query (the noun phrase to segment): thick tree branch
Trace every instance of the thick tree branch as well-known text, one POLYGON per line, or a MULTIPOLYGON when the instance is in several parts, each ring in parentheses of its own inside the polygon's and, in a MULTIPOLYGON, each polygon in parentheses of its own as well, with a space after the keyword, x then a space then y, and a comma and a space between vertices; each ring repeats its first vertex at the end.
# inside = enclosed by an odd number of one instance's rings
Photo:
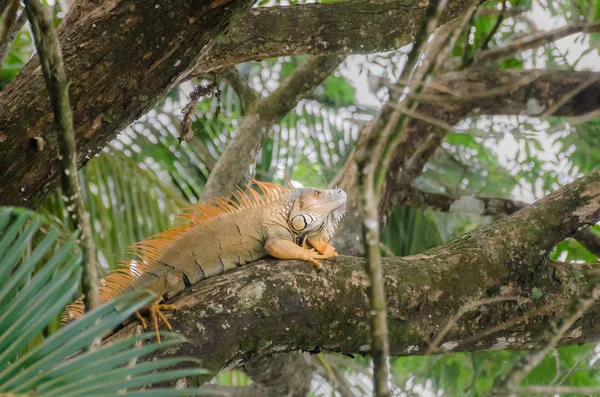
MULTIPOLYGON (((112 1, 103 2, 79 18, 70 20, 59 28, 59 36, 65 68, 71 80, 70 93, 77 140, 77 155, 79 165, 97 153, 129 123, 144 113, 164 95, 199 57, 206 53, 209 42, 225 29, 234 15, 242 15, 252 2, 243 0, 192 2, 177 0, 159 5, 141 0, 112 1), (147 26, 152 26, 152 35, 147 34, 147 26)), ((0 94, 0 203, 37 206, 50 190, 56 188, 60 170, 59 164, 54 155, 57 145, 55 134, 47 127, 51 123, 52 114, 44 88, 44 81, 37 57, 25 66, 18 77, 0 94), (36 142, 46 142, 46 150, 40 150, 36 142)))
MULTIPOLYGON (((415 34, 428 3, 397 0, 385 0, 378 2, 359 0, 349 0, 343 2, 284 7, 253 8, 243 22, 232 28, 229 33, 217 39, 210 52, 198 62, 197 66, 190 72, 190 76, 252 60, 258 60, 280 56, 287 56, 305 54, 319 55, 324 54, 364 54, 391 50, 399 48, 413 41, 415 34)), ((440 23, 445 23, 457 17, 466 8, 467 0, 457 0, 449 3, 441 17, 440 23)))
POLYGON ((63 63, 57 36, 49 11, 37 0, 25 0, 25 11, 31 25, 36 47, 40 60, 54 116, 54 129, 56 133, 58 142, 58 158, 61 165, 61 184, 63 191, 66 208, 74 228, 79 234, 78 239, 82 254, 82 289, 84 305, 86 311, 94 309, 99 303, 99 288, 95 245, 92 237, 89 216, 85 208, 82 197, 77 165, 74 128, 68 90, 68 82, 63 63))
MULTIPOLYGON (((189 76, 189 70, 196 64, 194 72, 201 73, 234 65, 248 60, 298 54, 365 53, 402 47, 410 42, 424 10, 424 4, 399 1, 373 2, 358 0, 328 4, 253 9, 248 15, 237 11, 250 5, 249 0, 231 0, 221 7, 219 1, 197 4, 178 0, 157 7, 141 0, 113 0, 99 5, 75 17, 80 6, 76 3, 59 30, 65 65, 71 79, 71 96, 78 141, 78 157, 80 166, 97 153, 127 125, 153 106, 175 83, 189 76), (226 35, 220 40, 218 36, 233 15, 237 15, 226 35), (153 35, 145 34, 148 26, 153 26, 153 35)), ((43 91, 43 81, 35 58, 0 96, 0 189, 0 204, 36 206, 57 186, 59 171, 58 163, 47 153, 36 150, 35 137, 41 137, 53 150, 56 143, 46 127, 52 118, 47 100, 38 94, 43 91)), ((446 22, 455 17, 465 7, 465 0, 451 2, 442 18, 446 22)))
POLYGON ((242 179, 249 166, 253 163, 257 152, 266 136, 273 126, 279 122, 308 93, 318 86, 339 64, 343 60, 343 56, 319 56, 309 58, 281 83, 273 93, 255 102, 248 110, 236 134, 232 139, 214 167, 203 190, 203 199, 218 196, 227 196, 242 179))
MULTIPOLYGON (((540 342, 555 313, 570 305, 572 299, 589 287, 584 266, 575 264, 553 264, 547 260, 547 254, 555 244, 600 219, 600 172, 596 172, 576 181, 510 216, 480 228, 451 242, 420 254, 402 258, 384 258, 391 355, 423 354, 448 321, 468 303, 499 296, 517 296, 531 299, 531 291, 535 288, 543 294, 532 305, 511 300, 495 302, 464 314, 441 342, 442 350, 463 351, 490 349, 530 349, 540 342), (494 333, 484 334, 491 327, 498 327, 494 333), (539 310, 540 305, 550 307, 544 313, 539 310), (508 328, 502 326, 512 320, 508 328)), ((349 354, 363 354, 369 351, 365 292, 364 259, 351 257, 339 257, 336 263, 330 263, 324 273, 315 273, 309 265, 300 261, 262 261, 204 281, 188 289, 173 301, 181 310, 167 315, 175 329, 189 337, 189 343, 172 350, 167 354, 190 354, 200 359, 203 366, 215 372, 240 365, 248 360, 288 351, 334 351, 349 354)), ((595 306, 561 339, 560 344, 580 343, 600 337, 600 307, 595 306)), ((127 327, 111 338, 124 337, 133 327, 127 327)))

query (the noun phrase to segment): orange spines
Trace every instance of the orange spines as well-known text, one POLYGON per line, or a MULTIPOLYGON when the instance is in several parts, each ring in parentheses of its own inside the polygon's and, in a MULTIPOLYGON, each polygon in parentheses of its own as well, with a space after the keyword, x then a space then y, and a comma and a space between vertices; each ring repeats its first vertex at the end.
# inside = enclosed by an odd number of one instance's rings
MULTIPOLYGON (((289 190, 281 186, 270 183, 252 180, 262 192, 262 196, 246 184, 247 188, 246 193, 238 187, 237 192, 232 192, 235 200, 223 197, 212 198, 205 204, 198 204, 183 210, 182 215, 176 217, 184 222, 165 231, 152 236, 129 247, 127 251, 133 255, 134 259, 122 260, 117 268, 101 280, 100 291, 100 302, 106 302, 130 288, 134 281, 152 267, 155 263, 174 243, 188 232, 197 227, 211 222, 216 219, 232 213, 242 212, 247 209, 257 207, 281 199, 289 190)), ((82 298, 80 298, 65 309, 62 318, 63 323, 79 317, 83 314, 84 310, 82 298)))

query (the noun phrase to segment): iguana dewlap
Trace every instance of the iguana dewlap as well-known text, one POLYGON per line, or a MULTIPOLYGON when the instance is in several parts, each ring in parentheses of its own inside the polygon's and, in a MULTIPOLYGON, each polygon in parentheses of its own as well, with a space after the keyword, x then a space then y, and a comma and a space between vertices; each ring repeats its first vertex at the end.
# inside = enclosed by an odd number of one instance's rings
MULTIPOLYGON (((262 192, 263 196, 251 189, 234 195, 236 199, 219 198, 212 200, 210 204, 200 204, 185 210, 182 217, 185 223, 153 236, 130 247, 137 257, 133 260, 122 261, 119 268, 103 279, 100 288, 100 300, 105 302, 126 291, 142 289, 150 290, 163 299, 168 299, 188 287, 202 280, 267 256, 283 259, 298 259, 310 262, 318 269, 322 267, 318 260, 337 256, 335 248, 327 243, 344 212, 347 196, 342 189, 287 188, 264 182, 255 182, 262 192)), ((159 317, 170 330, 171 328, 159 309, 174 309, 174 305, 159 305, 160 299, 148 308, 160 342, 157 323, 159 317)), ((64 319, 69 320, 78 317, 84 312, 81 299, 66 309, 64 319)), ((144 319, 138 314, 137 316, 145 327, 144 319)))

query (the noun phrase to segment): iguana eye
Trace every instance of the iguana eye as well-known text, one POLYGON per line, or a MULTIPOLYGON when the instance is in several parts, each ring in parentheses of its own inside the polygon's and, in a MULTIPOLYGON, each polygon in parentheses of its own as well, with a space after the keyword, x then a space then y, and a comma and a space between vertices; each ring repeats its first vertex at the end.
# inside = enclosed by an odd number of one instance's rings
POLYGON ((314 193, 315 196, 321 196, 323 193, 323 191, 321 190, 315 190, 314 193))
POLYGON ((291 220, 291 224, 292 228, 296 231, 301 231, 305 229, 310 223, 312 223, 313 219, 311 216, 307 215, 297 215, 291 220))

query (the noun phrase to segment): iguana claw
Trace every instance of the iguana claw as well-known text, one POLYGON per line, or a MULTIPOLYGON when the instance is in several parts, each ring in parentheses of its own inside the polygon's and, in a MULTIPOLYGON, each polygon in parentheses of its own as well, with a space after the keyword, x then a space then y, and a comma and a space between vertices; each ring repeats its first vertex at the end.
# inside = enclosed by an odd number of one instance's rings
MULTIPOLYGON (((176 306, 171 304, 159 304, 162 299, 160 299, 148 305, 148 311, 150 315, 156 335, 157 343, 161 343, 161 340, 158 325, 158 319, 160 318, 161 322, 166 326, 168 330, 172 330, 172 327, 166 318, 160 310, 177 310, 176 306)), ((147 328, 147 324, 145 320, 139 312, 136 312, 135 315, 140 322, 145 331, 147 328)))

